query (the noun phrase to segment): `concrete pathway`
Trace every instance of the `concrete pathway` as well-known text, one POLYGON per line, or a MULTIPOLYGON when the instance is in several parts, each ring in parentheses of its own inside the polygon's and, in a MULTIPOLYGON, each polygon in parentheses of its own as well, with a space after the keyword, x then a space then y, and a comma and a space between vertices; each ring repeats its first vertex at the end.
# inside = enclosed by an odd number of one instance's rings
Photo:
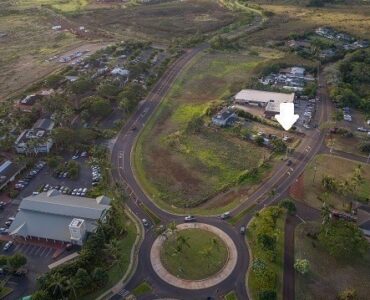
POLYGON ((174 286, 181 288, 195 290, 208 288, 217 285, 228 277, 233 271, 237 262, 237 251, 234 243, 230 237, 225 232, 214 226, 203 223, 184 223, 177 226, 177 230, 179 231, 187 229, 199 229, 211 232, 217 235, 221 239, 223 240, 228 250, 228 259, 224 267, 216 274, 208 278, 201 280, 187 280, 176 277, 167 271, 161 263, 160 254, 165 238, 166 237, 160 236, 155 240, 151 249, 150 258, 154 270, 161 279, 174 286))

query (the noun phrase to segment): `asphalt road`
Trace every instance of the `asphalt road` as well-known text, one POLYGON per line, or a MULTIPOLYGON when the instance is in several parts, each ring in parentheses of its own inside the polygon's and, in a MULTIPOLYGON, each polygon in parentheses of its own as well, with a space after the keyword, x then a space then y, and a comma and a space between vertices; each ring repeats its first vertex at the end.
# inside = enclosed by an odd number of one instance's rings
MULTIPOLYGON (((136 179, 131 164, 131 156, 138 134, 169 90, 179 74, 197 54, 204 50, 208 46, 202 45, 198 47, 188 50, 172 64, 155 86, 119 134, 112 150, 111 159, 113 168, 112 174, 115 181, 122 184, 130 196, 128 203, 129 208, 140 218, 150 219, 140 207, 138 203, 142 202, 161 219, 163 225, 172 221, 183 223, 183 216, 175 215, 163 210, 155 205, 142 189, 136 179)), ((231 290, 235 290, 239 299, 248 299, 245 282, 245 275, 248 267, 249 257, 244 239, 239 233, 239 225, 247 224, 252 217, 250 212, 234 227, 216 217, 197 217, 198 221, 214 225, 229 234, 238 249, 238 263, 232 274, 224 281, 212 288, 194 291, 181 289, 170 285, 157 276, 152 267, 149 258, 151 246, 156 236, 152 230, 147 230, 142 244, 140 248, 137 270, 125 288, 130 291, 144 280, 148 281, 153 287, 153 293, 142 298, 145 299, 154 299, 160 297, 171 297, 183 299, 205 299, 210 296, 217 299, 231 290)), ((235 215, 251 205, 256 204, 255 211, 281 199, 285 196, 290 186, 296 181, 312 158, 319 152, 322 147, 326 132, 317 129, 308 130, 300 145, 289 158, 294 162, 291 166, 287 166, 285 162, 281 162, 271 177, 267 180, 250 196, 238 207, 231 213, 235 215), (274 189, 276 192, 275 196, 271 196, 270 191, 274 189)), ((318 79, 322 86, 319 90, 320 101, 318 109, 319 115, 316 116, 318 125, 328 119, 328 101, 326 93, 326 88, 322 79, 318 79)), ((284 292, 284 299, 294 299, 294 271, 290 262, 285 269, 284 292)), ((294 257, 294 243, 292 248, 291 240, 288 249, 294 257)), ((120 295, 115 295, 113 299, 121 299, 120 295)), ((294 233, 294 226, 290 232, 294 233)))

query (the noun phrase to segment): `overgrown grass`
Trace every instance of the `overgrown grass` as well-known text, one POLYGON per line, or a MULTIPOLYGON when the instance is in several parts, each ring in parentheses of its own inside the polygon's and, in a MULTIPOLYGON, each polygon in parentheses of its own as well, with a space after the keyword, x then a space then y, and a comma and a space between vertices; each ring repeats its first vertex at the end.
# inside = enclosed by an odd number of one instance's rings
MULTIPOLYGON (((178 207, 193 207, 212 197, 221 191, 225 191, 238 184, 240 176, 246 171, 259 166, 263 160, 269 156, 267 149, 260 148, 253 144, 235 137, 226 130, 216 130, 204 128, 197 134, 187 133, 186 127, 190 120, 203 114, 212 102, 227 98, 240 89, 254 67, 268 58, 250 56, 244 53, 210 53, 201 55, 198 59, 182 73, 161 105, 144 129, 138 140, 134 154, 134 163, 137 175, 140 181, 151 197, 159 203, 168 203, 171 209, 178 207)), ((207 116, 206 123, 210 120, 207 116)))
POLYGON ((298 226, 295 232, 295 257, 301 259, 308 259, 310 266, 309 274, 303 275, 296 273, 295 281, 296 299, 314 300, 315 299, 333 299, 342 291, 350 289, 355 289, 358 299, 369 299, 370 288, 368 282, 368 278, 370 278, 370 256, 369 254, 362 258, 353 257, 350 261, 344 262, 329 255, 320 245, 317 241, 309 237, 307 233, 317 232, 321 224, 309 222, 298 226))
POLYGON ((248 227, 247 234, 247 241, 252 253, 251 262, 251 267, 247 281, 250 292, 253 299, 258 299, 261 292, 266 291, 275 291, 278 299, 282 299, 283 266, 284 242, 284 228, 286 215, 284 210, 275 206, 270 206, 259 212, 251 221, 248 227), (274 247, 270 248, 262 242, 264 234, 273 238, 275 241, 274 247))
POLYGON ((309 205, 319 209, 322 207, 323 201, 337 209, 349 209, 349 202, 355 199, 363 201, 369 200, 370 190, 370 166, 366 164, 353 161, 330 155, 318 155, 306 168, 304 174, 303 199, 297 199, 303 201, 309 205), (322 185, 322 180, 325 175, 329 175, 339 180, 350 180, 354 172, 354 170, 358 165, 362 165, 362 174, 363 180, 353 194, 352 193, 346 196, 341 195, 337 193, 328 193, 327 197, 324 196, 325 191, 322 185))

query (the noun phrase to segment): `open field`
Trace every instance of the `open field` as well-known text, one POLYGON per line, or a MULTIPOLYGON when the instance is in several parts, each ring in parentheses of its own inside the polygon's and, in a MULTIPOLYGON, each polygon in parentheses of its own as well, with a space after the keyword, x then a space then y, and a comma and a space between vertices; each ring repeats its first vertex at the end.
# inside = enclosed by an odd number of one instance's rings
POLYGON ((368 280, 370 277, 370 253, 364 258, 359 258, 353 257, 350 262, 343 262, 335 259, 329 255, 321 247, 317 242, 307 236, 307 233, 313 230, 318 229, 319 223, 306 223, 298 226, 295 233, 295 258, 301 258, 308 259, 310 264, 310 270, 308 274, 304 275, 300 275, 296 273, 295 287, 296 299, 303 300, 325 299, 332 300, 336 299, 339 292, 350 289, 355 289, 358 297, 357 299, 368 299, 370 290, 368 280))
POLYGON ((185 229, 187 230, 182 230, 171 236, 165 241, 161 250, 161 260, 165 268, 172 274, 183 279, 194 280, 201 280, 209 277, 220 271, 227 261, 228 257, 228 251, 226 246, 222 240, 216 235, 208 231, 197 229, 185 229), (180 237, 184 238, 185 244, 180 244, 180 237), (177 250, 181 248, 181 252, 177 250))
MULTIPOLYGON (((263 160, 267 159, 270 153, 266 148, 262 148, 234 136, 230 131, 203 126, 201 131, 196 134, 189 133, 186 129, 190 120, 203 115, 212 102, 228 98, 241 88, 251 74, 251 70, 259 64, 268 60, 262 56, 250 56, 244 53, 209 53, 201 56, 185 71, 175 83, 171 91, 147 125, 138 141, 134 158, 137 175, 145 188, 154 198, 169 205, 181 207, 192 207, 196 206, 220 192, 226 191, 237 184, 241 175, 247 170, 260 166, 263 160)), ((228 202, 234 200, 238 195, 233 194, 232 199, 224 195, 228 202)), ((229 203, 214 203, 213 207, 226 205, 229 203)), ((254 182, 249 180, 249 189, 254 182)), ((210 118, 204 117, 207 123, 210 118)))
MULTIPOLYGON (((302 199, 298 199, 313 207, 321 208, 323 203, 318 198, 318 197, 322 198, 325 191, 321 183, 324 175, 328 175, 332 176, 338 180, 349 180, 355 169, 360 163, 353 161, 329 155, 318 155, 308 166, 305 171, 303 176, 304 178, 304 187, 302 199)), ((355 192, 355 196, 360 199, 365 199, 369 197, 370 193, 370 166, 365 164, 361 164, 362 168, 362 175, 364 179, 355 192)), ((330 205, 338 209, 348 209, 349 199, 354 199, 354 195, 350 195, 347 197, 334 193, 330 193, 325 201, 330 205)))
POLYGON ((58 32, 51 29, 53 25, 53 18, 48 14, 38 10, 12 10, 4 15, 0 15, 0 32, 7 35, 0 37, 0 45, 7 45, 0 48, 0 66, 2 71, 0 75, 0 99, 4 97, 21 86, 28 84, 38 78, 50 72, 50 65, 43 62, 48 57, 64 51, 78 45, 81 41, 68 32, 58 32))
POLYGON ((178 38, 197 33, 207 33, 228 25, 245 17, 245 13, 240 13, 232 12, 218 4, 217 1, 205 0, 188 0, 186 1, 174 1, 145 5, 129 6, 121 9, 116 7, 103 9, 81 11, 70 16, 71 20, 84 24, 90 27, 102 28, 106 31, 112 32, 121 37, 133 37, 149 39, 157 42, 161 40, 169 41, 173 38, 178 38))
POLYGON ((265 11, 272 12, 273 14, 266 23, 263 30, 247 37, 247 41, 257 44, 263 45, 269 41, 288 39, 289 35, 293 33, 300 34, 310 31, 320 26, 331 26, 359 37, 366 38, 370 38, 370 33, 368 29, 370 26, 370 19, 368 16, 370 12, 370 5, 337 6, 316 8, 285 4, 261 4, 260 7, 265 11))

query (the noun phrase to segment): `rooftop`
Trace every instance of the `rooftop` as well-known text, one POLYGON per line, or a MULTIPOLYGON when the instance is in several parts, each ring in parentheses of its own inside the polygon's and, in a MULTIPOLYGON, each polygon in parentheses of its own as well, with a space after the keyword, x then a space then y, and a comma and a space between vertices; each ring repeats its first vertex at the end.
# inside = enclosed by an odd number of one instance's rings
POLYGON ((293 93, 283 93, 264 91, 248 89, 245 89, 236 94, 235 97, 236 100, 249 101, 264 103, 266 104, 272 100, 276 103, 292 103, 294 100, 295 94, 293 93))

